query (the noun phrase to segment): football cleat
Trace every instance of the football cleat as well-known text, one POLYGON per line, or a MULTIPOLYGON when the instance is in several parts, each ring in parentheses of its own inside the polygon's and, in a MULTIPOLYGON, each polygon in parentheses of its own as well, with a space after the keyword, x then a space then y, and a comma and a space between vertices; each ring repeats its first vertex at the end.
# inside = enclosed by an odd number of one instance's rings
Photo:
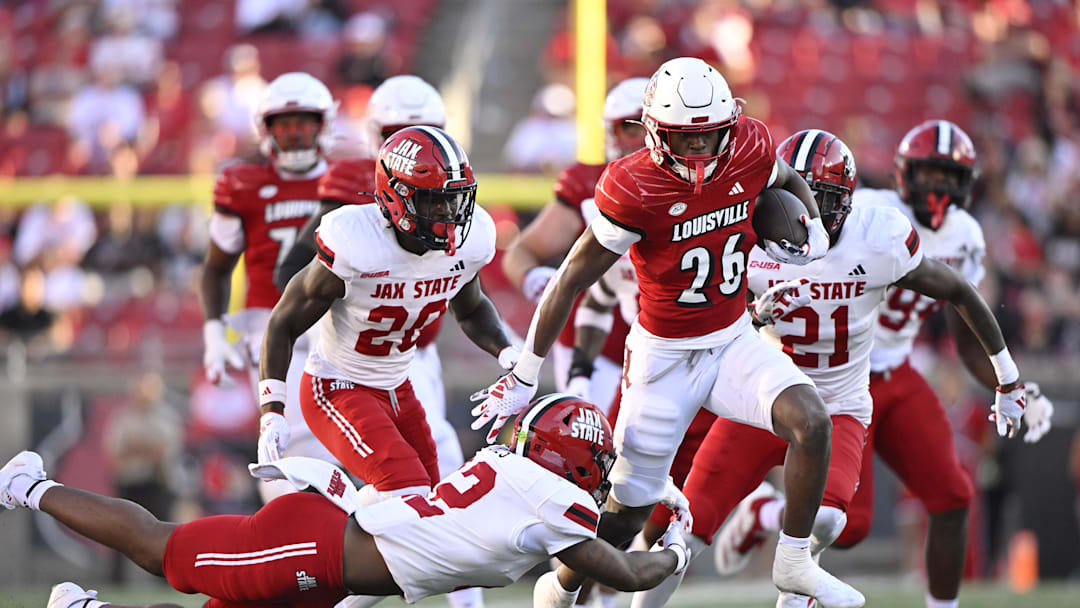
POLYGON ((97 599, 97 591, 93 590, 85 590, 78 585, 72 582, 62 582, 52 587, 52 590, 48 601, 47 608, 82 608, 89 603, 89 601, 97 599))
POLYGON ((785 592, 780 592, 775 608, 815 608, 818 606, 817 601, 813 598, 803 595, 785 592))
POLYGON ((13 480, 20 475, 26 475, 35 480, 42 480, 46 479, 42 458, 37 453, 30 451, 22 451, 6 463, 0 471, 0 505, 9 510, 19 507, 29 507, 27 496, 17 496, 12 492, 10 487, 13 480))
POLYGON ((865 597, 857 590, 820 567, 810 555, 809 548, 798 548, 778 543, 772 570, 772 579, 774 584, 782 593, 781 598, 786 593, 815 598, 820 605, 826 608, 860 608, 865 605, 865 597))
POLYGON ((753 551, 766 540, 768 533, 761 525, 759 514, 761 507, 768 502, 782 497, 769 482, 764 482, 744 498, 737 506, 730 520, 723 528, 715 544, 715 567, 719 575, 732 575, 743 569, 746 565, 753 551))

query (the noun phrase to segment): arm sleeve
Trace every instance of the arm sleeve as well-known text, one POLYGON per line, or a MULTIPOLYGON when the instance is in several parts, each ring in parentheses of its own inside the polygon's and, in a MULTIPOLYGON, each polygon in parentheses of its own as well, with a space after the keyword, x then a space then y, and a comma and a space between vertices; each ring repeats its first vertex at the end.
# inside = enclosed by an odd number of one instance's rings
POLYGON ((890 220, 887 233, 890 253, 892 260, 892 274, 890 278, 890 283, 895 282, 905 276, 919 265, 923 258, 923 251, 917 231, 905 217, 897 211, 889 209, 890 220))
POLYGON ((599 510, 590 496, 575 486, 566 483, 540 506, 539 515, 550 533, 542 535, 547 553, 553 555, 571 546, 583 541, 596 538, 596 533, 599 517, 599 510))
POLYGON ((242 220, 239 216, 220 212, 216 210, 211 214, 209 225, 209 235, 212 242, 225 253, 232 254, 239 254, 245 248, 245 238, 242 220))
POLYGON ((347 234, 339 210, 325 216, 315 234, 315 246, 316 256, 323 265, 348 285, 353 277, 355 270, 346 258, 347 234))

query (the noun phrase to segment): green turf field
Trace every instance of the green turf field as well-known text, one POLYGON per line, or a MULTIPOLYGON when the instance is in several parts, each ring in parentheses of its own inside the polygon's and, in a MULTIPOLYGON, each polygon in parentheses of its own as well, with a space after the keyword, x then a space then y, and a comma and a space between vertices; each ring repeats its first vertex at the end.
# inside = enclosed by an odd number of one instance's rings
MULTIPOLYGON (((755 581, 688 583, 675 597, 669 606, 689 608, 719 606, 734 608, 768 608, 774 605, 775 598, 766 580, 755 581)), ((1028 594, 1013 594, 1004 586, 967 585, 961 595, 961 604, 966 607, 989 608, 1005 607, 1075 608, 1080 605, 1080 584, 1067 585, 1057 583, 1041 585, 1028 594)), ((923 589, 878 579, 864 580, 854 579, 853 583, 868 597, 867 606, 875 608, 921 608, 924 604, 923 589)), ((202 605, 203 598, 175 593, 165 588, 143 587, 118 589, 103 588, 98 596, 106 601, 135 603, 172 602, 188 608, 197 608, 202 605)), ((509 588, 485 591, 486 608, 530 608, 531 583, 522 582, 509 588)), ((47 588, 32 590, 0 590, 0 605, 4 608, 44 608, 48 593, 47 588)), ((416 604, 428 608, 447 605, 444 598, 435 597, 416 604)), ((399 599, 389 599, 379 606, 403 605, 399 599)), ((629 607, 629 596, 622 595, 619 604, 620 608, 629 607)))

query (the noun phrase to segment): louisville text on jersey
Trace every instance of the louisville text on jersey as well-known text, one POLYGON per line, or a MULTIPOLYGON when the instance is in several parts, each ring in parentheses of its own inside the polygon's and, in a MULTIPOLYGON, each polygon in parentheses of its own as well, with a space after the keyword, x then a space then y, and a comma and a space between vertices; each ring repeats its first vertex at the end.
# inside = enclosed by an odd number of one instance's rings
POLYGON ((748 208, 750 201, 746 200, 726 207, 708 212, 674 224, 671 242, 678 242, 704 234, 708 232, 738 223, 749 218, 748 208))
MULTIPOLYGON (((866 281, 837 281, 835 282, 813 282, 809 284, 809 292, 812 299, 817 300, 834 300, 847 299, 862 296, 865 291, 866 281)), ((780 279, 770 279, 767 286, 771 287, 775 284, 782 282, 780 279)))
POLYGON ((319 200, 288 200, 267 204, 264 210, 265 223, 269 224, 271 223, 299 218, 307 218, 314 214, 318 211, 320 204, 319 200))
POLYGON ((374 292, 370 294, 370 298, 381 299, 404 299, 409 292, 412 298, 421 298, 448 292, 457 288, 461 274, 451 276, 417 281, 413 282, 413 289, 407 289, 408 282, 385 282, 377 283, 374 292))
POLYGON ((399 172, 409 176, 413 175, 412 171, 416 163, 416 157, 421 148, 421 144, 409 139, 404 139, 394 148, 388 156, 387 163, 389 171, 399 172))

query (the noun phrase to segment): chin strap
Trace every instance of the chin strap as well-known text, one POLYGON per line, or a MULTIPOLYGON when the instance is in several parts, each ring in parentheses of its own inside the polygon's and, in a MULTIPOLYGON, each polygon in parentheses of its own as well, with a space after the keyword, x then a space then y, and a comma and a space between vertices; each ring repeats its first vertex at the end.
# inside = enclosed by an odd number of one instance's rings
POLYGON ((695 195, 700 194, 702 189, 702 184, 705 177, 705 163, 700 161, 694 163, 695 175, 694 183, 695 189, 695 195))

